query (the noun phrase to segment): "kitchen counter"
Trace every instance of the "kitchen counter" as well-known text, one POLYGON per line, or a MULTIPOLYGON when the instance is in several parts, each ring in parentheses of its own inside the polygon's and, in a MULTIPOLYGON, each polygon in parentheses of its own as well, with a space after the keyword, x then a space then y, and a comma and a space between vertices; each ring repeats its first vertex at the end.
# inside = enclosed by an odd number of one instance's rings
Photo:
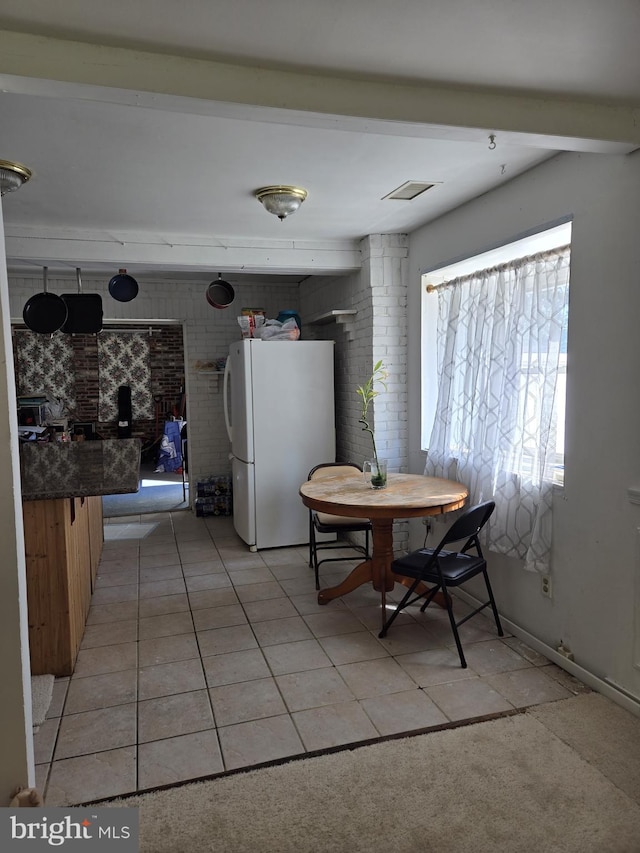
POLYGON ((20 464, 23 501, 44 500, 137 492, 139 487, 141 444, 140 439, 115 439, 107 440, 38 443, 24 441, 20 446, 20 464))

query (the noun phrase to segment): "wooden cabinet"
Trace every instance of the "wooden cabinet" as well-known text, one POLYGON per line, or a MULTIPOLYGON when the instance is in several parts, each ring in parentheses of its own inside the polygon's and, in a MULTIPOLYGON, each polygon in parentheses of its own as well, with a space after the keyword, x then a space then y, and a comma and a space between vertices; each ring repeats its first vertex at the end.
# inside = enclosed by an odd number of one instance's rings
POLYGON ((31 668, 32 674, 53 674, 57 676, 67 676, 72 674, 84 630, 97 568, 103 544, 101 497, 23 501, 23 510, 27 583, 27 595, 31 668))

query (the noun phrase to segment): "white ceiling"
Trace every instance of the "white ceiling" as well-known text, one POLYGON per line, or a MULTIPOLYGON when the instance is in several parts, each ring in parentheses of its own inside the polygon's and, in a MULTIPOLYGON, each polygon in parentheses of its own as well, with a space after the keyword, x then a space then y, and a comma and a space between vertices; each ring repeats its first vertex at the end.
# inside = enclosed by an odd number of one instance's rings
POLYGON ((434 0, 268 0, 191 0, 187 4, 171 0, 65 0, 3 0, 0 16, 0 157, 26 163, 35 175, 22 190, 3 199, 8 265, 26 268, 41 265, 106 269, 125 265, 130 272, 193 271, 277 272, 301 276, 346 270, 356 263, 353 242, 370 233, 406 232, 483 193, 562 150, 626 152, 640 145, 640 53, 636 46, 640 12, 638 0, 434 0), (267 213, 252 196, 257 187, 277 183, 297 184, 308 189, 308 201, 284 223, 267 213), (436 186, 412 202, 383 200, 383 196, 408 180, 435 182, 436 186), (489 134, 495 134, 495 150, 489 148, 489 134))

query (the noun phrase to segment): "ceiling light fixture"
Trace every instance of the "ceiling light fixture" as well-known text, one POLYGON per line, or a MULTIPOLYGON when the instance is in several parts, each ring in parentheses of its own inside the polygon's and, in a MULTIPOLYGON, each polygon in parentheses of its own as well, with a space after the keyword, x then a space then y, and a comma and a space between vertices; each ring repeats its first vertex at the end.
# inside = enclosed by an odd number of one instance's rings
POLYGON ((263 205, 267 211, 275 215, 282 221, 289 215, 298 209, 307 196, 307 190, 294 186, 289 186, 275 185, 261 188, 255 191, 254 195, 263 205))
POLYGON ((32 177, 32 171, 22 164, 12 161, 0 160, 0 197, 6 194, 17 190, 32 177))

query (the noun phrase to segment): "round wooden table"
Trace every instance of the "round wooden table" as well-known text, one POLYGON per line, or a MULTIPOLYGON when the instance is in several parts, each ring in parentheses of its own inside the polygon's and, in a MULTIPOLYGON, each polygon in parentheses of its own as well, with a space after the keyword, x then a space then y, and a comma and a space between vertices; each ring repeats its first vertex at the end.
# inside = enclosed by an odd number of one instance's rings
POLYGON ((401 577, 390 572, 393 559, 393 520, 399 518, 410 518, 439 515, 463 507, 469 492, 466 487, 454 481, 418 475, 388 474, 388 483, 385 489, 375 490, 365 483, 362 476, 344 475, 328 476, 302 483, 299 492, 303 502, 310 509, 335 515, 360 518, 365 517, 371 519, 373 545, 371 559, 361 562, 339 585, 318 591, 318 603, 323 604, 348 593, 365 583, 371 582, 381 595, 383 625, 385 620, 386 592, 392 591, 395 581, 411 586, 414 579, 401 577))

